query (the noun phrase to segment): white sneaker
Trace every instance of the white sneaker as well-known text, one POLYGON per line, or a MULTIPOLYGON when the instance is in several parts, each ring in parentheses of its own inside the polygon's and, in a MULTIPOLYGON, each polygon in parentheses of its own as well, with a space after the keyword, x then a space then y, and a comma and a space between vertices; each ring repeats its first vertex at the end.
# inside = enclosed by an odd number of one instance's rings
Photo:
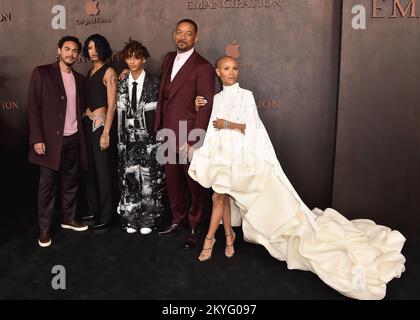
POLYGON ((41 242, 39 239, 38 242, 39 246, 45 248, 45 247, 49 247, 50 246, 52 242, 51 239, 47 242, 41 242))
POLYGON ((129 227, 126 229, 126 231, 127 233, 132 234, 137 232, 137 230, 133 228, 129 227))
POLYGON ((144 227, 140 229, 140 233, 144 235, 150 234, 152 231, 152 229, 147 227, 144 227))

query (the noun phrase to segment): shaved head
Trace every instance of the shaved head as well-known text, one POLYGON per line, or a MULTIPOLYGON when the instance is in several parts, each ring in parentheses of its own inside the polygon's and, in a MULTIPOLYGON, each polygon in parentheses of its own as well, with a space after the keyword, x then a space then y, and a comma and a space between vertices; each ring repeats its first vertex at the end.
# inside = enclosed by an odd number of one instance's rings
POLYGON ((219 58, 218 58, 216 62, 216 73, 220 79, 223 85, 226 86, 234 85, 236 83, 239 73, 237 60, 233 58, 230 56, 224 56, 219 58))
POLYGON ((228 61, 235 62, 233 63, 237 64, 237 61, 233 58, 230 56, 221 56, 223 57, 219 57, 216 61, 215 66, 217 68, 219 68, 222 63, 228 61))

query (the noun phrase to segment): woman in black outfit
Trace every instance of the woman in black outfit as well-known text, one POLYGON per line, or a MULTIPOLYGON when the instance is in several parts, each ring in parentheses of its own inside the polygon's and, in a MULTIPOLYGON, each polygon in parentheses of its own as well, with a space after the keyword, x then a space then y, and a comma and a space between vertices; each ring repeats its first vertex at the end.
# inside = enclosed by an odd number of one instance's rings
POLYGON ((107 228, 115 210, 113 191, 113 171, 111 167, 111 155, 110 142, 114 143, 110 138, 110 132, 113 121, 116 108, 117 75, 115 70, 105 62, 111 57, 112 53, 110 46, 106 38, 98 34, 95 34, 88 37, 84 43, 83 50, 83 55, 91 61, 93 65, 87 74, 86 85, 86 106, 85 115, 83 119, 86 139, 87 143, 88 165, 87 180, 87 199, 89 207, 89 216, 85 217, 84 220, 95 220, 94 229, 99 230, 107 228))

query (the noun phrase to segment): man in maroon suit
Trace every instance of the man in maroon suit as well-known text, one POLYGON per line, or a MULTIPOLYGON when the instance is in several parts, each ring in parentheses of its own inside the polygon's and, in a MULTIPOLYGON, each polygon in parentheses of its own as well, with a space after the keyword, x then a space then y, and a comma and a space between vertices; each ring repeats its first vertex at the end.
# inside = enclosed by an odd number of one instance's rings
POLYGON ((29 91, 28 103, 29 137, 30 146, 29 162, 40 166, 40 174, 38 198, 38 207, 40 234, 38 244, 42 247, 48 247, 51 243, 50 229, 54 206, 56 181, 59 175, 61 179, 62 202, 64 219, 61 225, 62 228, 77 231, 85 231, 88 227, 75 221, 77 182, 79 167, 79 161, 85 169, 87 164, 82 123, 82 114, 84 99, 84 81, 83 76, 72 70, 72 66, 75 62, 81 50, 81 43, 77 38, 70 36, 65 36, 58 42, 58 55, 60 60, 56 63, 37 67, 33 70, 29 91))
POLYGON ((189 249, 195 246, 199 240, 198 228, 203 216, 205 205, 208 199, 206 190, 188 176, 188 163, 182 158, 190 152, 192 146, 200 145, 203 141, 211 113, 213 98, 215 91, 215 72, 213 66, 193 49, 198 39, 197 33, 198 29, 197 24, 188 18, 178 22, 173 36, 177 51, 169 52, 164 59, 159 97, 156 110, 155 133, 162 129, 171 130, 176 138, 172 145, 176 153, 176 161, 165 164, 165 169, 169 199, 172 215, 172 224, 159 234, 170 234, 180 229, 180 226, 188 220, 191 231, 185 241, 184 248, 189 249), (202 96, 209 102, 197 112, 195 108, 195 96, 202 96), (202 133, 197 142, 197 131, 199 136, 202 133), (190 209, 186 206, 190 203, 190 209))

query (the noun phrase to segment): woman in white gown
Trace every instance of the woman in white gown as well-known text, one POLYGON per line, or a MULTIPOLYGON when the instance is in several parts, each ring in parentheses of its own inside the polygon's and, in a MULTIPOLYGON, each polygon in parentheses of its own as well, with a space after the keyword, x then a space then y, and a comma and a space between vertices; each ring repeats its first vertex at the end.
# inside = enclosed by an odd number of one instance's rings
MULTIPOLYGON (((266 130, 258 115, 252 92, 241 88, 237 82, 238 70, 236 61, 229 57, 223 57, 217 61, 216 71, 223 84, 223 90, 215 95, 212 113, 205 140, 201 148, 194 151, 189 171, 190 176, 206 188, 213 188, 213 211, 209 229, 199 259, 203 261, 210 259, 215 240, 214 235, 222 219, 226 235, 225 255, 230 258, 234 253, 233 245, 235 238, 231 225, 242 225, 244 239, 249 242, 263 245, 273 257, 286 262, 289 269, 309 270, 318 275, 325 283, 345 296, 360 299, 382 299, 386 293, 386 284, 395 277, 399 278, 404 269, 405 257, 400 253, 406 238, 399 232, 376 224, 370 220, 349 220, 333 209, 311 211, 301 200, 281 168, 266 130)), ((196 106, 204 105, 205 101, 197 97, 196 106)))

